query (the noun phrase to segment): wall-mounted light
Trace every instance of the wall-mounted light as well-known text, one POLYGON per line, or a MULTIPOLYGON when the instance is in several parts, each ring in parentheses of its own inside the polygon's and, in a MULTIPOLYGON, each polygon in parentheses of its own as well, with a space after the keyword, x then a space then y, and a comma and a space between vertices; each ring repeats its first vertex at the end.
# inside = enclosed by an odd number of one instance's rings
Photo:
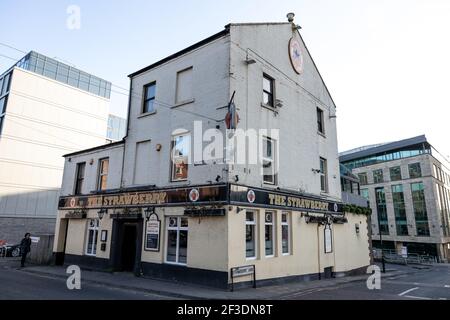
POLYGON ((256 61, 257 60, 248 58, 245 60, 243 61, 248 65, 256 63, 256 61))
POLYGON ((94 159, 91 158, 89 162, 90 166, 91 165, 94 163, 94 159))
POLYGON ((236 211, 237 215, 239 212, 245 210, 243 208, 237 207, 236 206, 236 211))
POLYGON ((319 173, 322 171, 320 169, 316 169, 312 168, 312 171, 315 173, 319 173))
POLYGON ((161 151, 162 147, 162 145, 161 144, 157 144, 156 146, 156 150, 157 152, 161 151))
POLYGON ((239 176, 237 175, 236 174, 234 178, 235 182, 238 182, 239 180, 239 176))
POLYGON ((220 174, 219 176, 218 174, 215 179, 216 182, 219 182, 221 178, 220 174))
POLYGON ((97 212, 98 216, 98 217, 101 221, 102 219, 104 216, 104 215, 108 213, 108 210, 103 208, 102 208, 97 212))
POLYGON ((147 207, 144 211, 145 217, 147 221, 149 220, 151 215, 155 213, 155 208, 153 207, 147 207))
POLYGON ((360 227, 358 223, 355 223, 355 230, 358 235, 360 231, 360 227))
POLYGON ((290 13, 287 13, 286 17, 288 18, 288 22, 291 22, 291 24, 294 20, 295 14, 292 12, 288 12, 290 13))

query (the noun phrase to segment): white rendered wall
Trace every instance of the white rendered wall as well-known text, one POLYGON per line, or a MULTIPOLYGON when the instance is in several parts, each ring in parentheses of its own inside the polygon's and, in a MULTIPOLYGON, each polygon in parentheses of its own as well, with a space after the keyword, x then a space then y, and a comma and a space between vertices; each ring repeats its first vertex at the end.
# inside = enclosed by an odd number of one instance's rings
POLYGON ((55 217, 57 201, 62 179, 64 162, 63 155, 71 152, 96 146, 104 143, 106 134, 109 100, 19 68, 14 68, 3 129, 0 138, 0 216, 23 217, 55 217))

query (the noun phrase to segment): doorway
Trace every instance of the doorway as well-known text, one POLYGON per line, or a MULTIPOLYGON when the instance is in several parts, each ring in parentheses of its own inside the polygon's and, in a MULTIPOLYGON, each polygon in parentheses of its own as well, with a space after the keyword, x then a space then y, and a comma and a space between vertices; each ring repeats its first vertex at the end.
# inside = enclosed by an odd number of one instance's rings
POLYGON ((114 271, 125 272, 132 272, 139 275, 140 269, 140 264, 142 244, 142 233, 143 223, 142 219, 123 219, 114 219, 113 224, 111 250, 111 260, 114 271))
POLYGON ((136 257, 137 224, 135 223, 124 223, 123 228, 123 238, 121 252, 121 271, 125 271, 132 272, 134 269, 136 257))

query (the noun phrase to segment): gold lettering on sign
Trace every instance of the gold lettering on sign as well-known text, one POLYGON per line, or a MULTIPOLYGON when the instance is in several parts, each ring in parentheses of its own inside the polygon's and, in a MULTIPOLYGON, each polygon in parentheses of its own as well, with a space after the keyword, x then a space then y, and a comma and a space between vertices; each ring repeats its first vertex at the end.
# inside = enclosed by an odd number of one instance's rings
POLYGON ((295 208, 308 209, 324 211, 328 211, 328 202, 322 201, 317 201, 301 198, 290 196, 289 197, 275 194, 268 193, 269 200, 269 204, 272 205, 292 207, 295 208))
MULTIPOLYGON (((86 205, 86 208, 105 207, 112 207, 141 205, 156 204, 164 204, 167 200, 167 192, 146 192, 142 193, 136 192, 138 193, 127 193, 118 195, 102 196, 95 196, 87 197, 84 202, 78 199, 78 206, 82 206, 86 205)), ((66 204, 67 207, 70 204, 66 204)))

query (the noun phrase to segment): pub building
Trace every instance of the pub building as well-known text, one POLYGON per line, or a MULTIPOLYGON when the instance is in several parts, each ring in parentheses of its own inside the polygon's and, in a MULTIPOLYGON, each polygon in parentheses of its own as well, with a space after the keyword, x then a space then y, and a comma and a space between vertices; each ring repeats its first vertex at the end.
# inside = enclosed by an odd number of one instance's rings
MULTIPOLYGON (((130 92, 127 133, 122 141, 65 155, 65 165, 55 233, 54 254, 56 264, 73 264, 96 270, 133 272, 138 276, 146 276, 226 288, 286 281, 315 279, 364 272, 370 263, 367 210, 342 203, 336 133, 336 107, 293 21, 293 14, 288 14, 288 22, 228 24, 222 31, 130 75, 130 92), (215 160, 208 159, 197 149, 205 150, 211 141, 205 132, 215 132, 216 137, 225 136, 227 128, 233 132, 265 129, 258 138, 261 161, 227 162, 223 154, 215 151, 215 160), (196 140, 200 122, 200 142, 196 140)), ((233 154, 240 150, 231 148, 233 154)))

